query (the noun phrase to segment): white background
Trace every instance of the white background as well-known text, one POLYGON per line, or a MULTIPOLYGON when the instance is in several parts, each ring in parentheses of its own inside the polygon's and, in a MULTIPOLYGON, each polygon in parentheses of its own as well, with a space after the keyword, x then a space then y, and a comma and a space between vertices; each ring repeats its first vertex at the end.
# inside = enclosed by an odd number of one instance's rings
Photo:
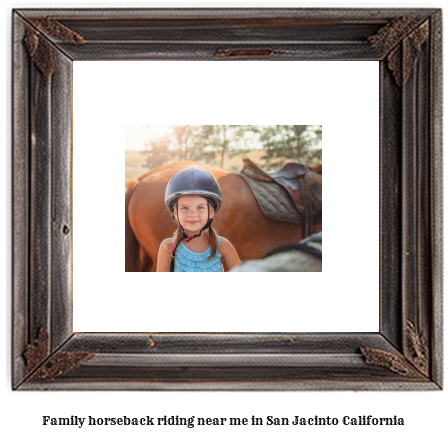
MULTIPOLYGON (((408 436, 446 436, 448 430, 445 420, 448 399, 446 391, 433 392, 389 393, 380 392, 288 393, 277 392, 263 393, 228 393, 206 392, 191 393, 103 392, 84 393, 72 392, 11 392, 10 387, 10 341, 11 337, 10 260, 11 249, 10 194, 11 190, 10 147, 5 147, 5 154, 6 197, 5 236, 6 260, 4 271, 6 282, 4 322, 4 349, 2 349, 3 399, 1 430, 7 436, 59 437, 63 435, 67 437, 75 436, 96 437, 100 433, 107 433, 109 437, 121 436, 125 433, 133 437, 162 436, 211 436, 227 436, 231 433, 242 435, 251 433, 260 436, 288 436, 325 437, 329 435, 336 437, 376 437, 380 434, 385 437, 408 436), (406 426, 402 428, 382 427, 338 427, 329 429, 324 427, 288 428, 275 428, 266 426, 255 429, 205 428, 201 429, 173 428, 149 430, 142 428, 110 428, 106 429, 45 427, 40 425, 43 415, 62 416, 141 416, 146 415, 157 416, 170 415, 191 416, 229 416, 249 417, 253 414, 260 417, 271 415, 282 417, 319 415, 337 417, 348 415, 403 416, 406 426)), ((52 7, 56 6, 79 7, 107 6, 138 7, 140 4, 82 3, 5 2, 5 53, 6 117, 2 121, 7 140, 6 144, 10 146, 10 8, 15 7, 52 7)), ((325 6, 411 7, 442 7, 442 2, 433 2, 341 3, 289 3, 277 4, 245 3, 241 6, 305 6, 310 7, 325 6)), ((223 6, 237 6, 230 4, 219 4, 223 6)))
MULTIPOLYGON (((168 62, 82 62, 74 61, 74 179, 73 235, 74 239, 74 331, 277 332, 348 332, 377 332, 379 308, 379 62, 168 62), (176 274, 177 284, 169 273, 124 273, 123 183, 125 126, 131 124, 189 124, 323 124, 323 159, 327 184, 323 185, 323 225, 325 229, 323 273, 239 273, 218 277, 203 273, 176 274)), ((232 241, 232 233, 223 235, 232 241)))

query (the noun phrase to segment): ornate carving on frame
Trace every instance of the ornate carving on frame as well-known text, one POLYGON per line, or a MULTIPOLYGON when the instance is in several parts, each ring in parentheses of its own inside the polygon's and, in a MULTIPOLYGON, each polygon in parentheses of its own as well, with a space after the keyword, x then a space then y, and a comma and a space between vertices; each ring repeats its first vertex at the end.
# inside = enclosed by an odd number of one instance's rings
POLYGON ((40 71, 48 77, 52 76, 55 70, 54 49, 49 41, 41 35, 39 31, 51 37, 59 40, 72 42, 76 44, 85 45, 83 37, 57 21, 50 18, 35 18, 29 20, 35 27, 28 26, 23 41, 30 57, 40 71))
POLYGON ((384 351, 363 346, 359 347, 366 363, 372 365, 387 367, 392 371, 403 376, 411 378, 418 378, 429 377, 428 347, 424 342, 424 338, 417 330, 413 322, 408 320, 406 325, 405 336, 405 342, 408 344, 404 355, 384 351))
POLYGON ((400 17, 402 18, 392 20, 375 34, 369 37, 368 40, 372 47, 384 53, 388 53, 387 58, 387 66, 392 73, 396 83, 400 86, 406 84, 410 76, 420 52, 422 45, 429 39, 429 19, 419 25, 419 19, 415 17, 400 17))
POLYGON ((49 354, 49 347, 48 334, 47 329, 41 328, 36 339, 30 344, 28 344, 27 348, 24 354, 26 364, 26 368, 27 374, 31 372, 41 364, 49 354))
POLYGON ((83 352, 58 352, 52 355, 47 358, 49 350, 49 339, 47 329, 41 328, 37 337, 34 342, 28 345, 24 354, 26 362, 27 374, 31 373, 31 380, 38 380, 53 379, 63 375, 79 367, 81 363, 93 358, 96 354, 83 352))
POLYGON ((426 341, 425 337, 418 331, 414 323, 408 320, 406 326, 406 334, 405 338, 407 343, 407 345, 404 351, 407 357, 412 363, 420 372, 426 376, 429 376, 428 346, 425 341, 426 341))
POLYGON ((361 345, 360 349, 365 361, 368 365, 372 365, 385 367, 399 375, 411 378, 424 378, 409 362, 405 357, 400 354, 385 351, 362 346, 361 345))

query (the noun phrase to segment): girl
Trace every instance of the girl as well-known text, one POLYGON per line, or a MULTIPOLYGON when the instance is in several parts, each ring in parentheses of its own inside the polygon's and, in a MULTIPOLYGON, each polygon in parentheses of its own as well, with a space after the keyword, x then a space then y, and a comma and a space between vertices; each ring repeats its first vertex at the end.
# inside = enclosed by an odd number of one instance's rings
POLYGON ((197 168, 183 169, 173 176, 168 184, 165 195, 165 204, 172 214, 171 218, 177 221, 178 227, 172 238, 166 239, 161 243, 158 254, 157 267, 157 272, 224 272, 222 261, 224 261, 229 269, 241 263, 236 250, 226 238, 219 236, 211 226, 214 216, 220 208, 222 203, 221 191, 217 180, 207 171, 197 168))

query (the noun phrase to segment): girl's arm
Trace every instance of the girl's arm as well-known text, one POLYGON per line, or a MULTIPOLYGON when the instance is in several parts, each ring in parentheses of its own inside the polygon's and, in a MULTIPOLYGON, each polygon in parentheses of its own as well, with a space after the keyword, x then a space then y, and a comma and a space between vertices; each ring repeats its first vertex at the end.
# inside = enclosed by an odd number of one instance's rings
POLYGON ((220 237, 221 243, 220 241, 220 246, 218 251, 223 257, 225 262, 229 269, 231 269, 235 266, 241 263, 240 259, 235 249, 231 243, 226 239, 222 237, 220 237))
POLYGON ((170 247, 172 242, 172 239, 165 239, 161 244, 159 248, 157 263, 157 267, 156 271, 159 272, 170 272, 170 268, 171 260, 169 254, 170 247))

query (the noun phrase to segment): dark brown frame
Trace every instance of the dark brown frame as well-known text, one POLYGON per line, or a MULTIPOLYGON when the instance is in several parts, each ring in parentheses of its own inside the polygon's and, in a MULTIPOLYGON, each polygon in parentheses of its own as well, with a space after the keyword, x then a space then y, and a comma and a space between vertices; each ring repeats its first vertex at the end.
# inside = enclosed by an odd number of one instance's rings
POLYGON ((223 390, 426 390, 442 388, 442 64, 441 9, 251 9, 25 10, 13 11, 13 389, 29 390, 54 389, 223 390), (380 95, 380 333, 224 333, 220 334, 120 333, 72 333, 72 209, 71 180, 72 60, 177 59, 227 61, 261 59, 268 61, 297 60, 379 60, 380 95))

